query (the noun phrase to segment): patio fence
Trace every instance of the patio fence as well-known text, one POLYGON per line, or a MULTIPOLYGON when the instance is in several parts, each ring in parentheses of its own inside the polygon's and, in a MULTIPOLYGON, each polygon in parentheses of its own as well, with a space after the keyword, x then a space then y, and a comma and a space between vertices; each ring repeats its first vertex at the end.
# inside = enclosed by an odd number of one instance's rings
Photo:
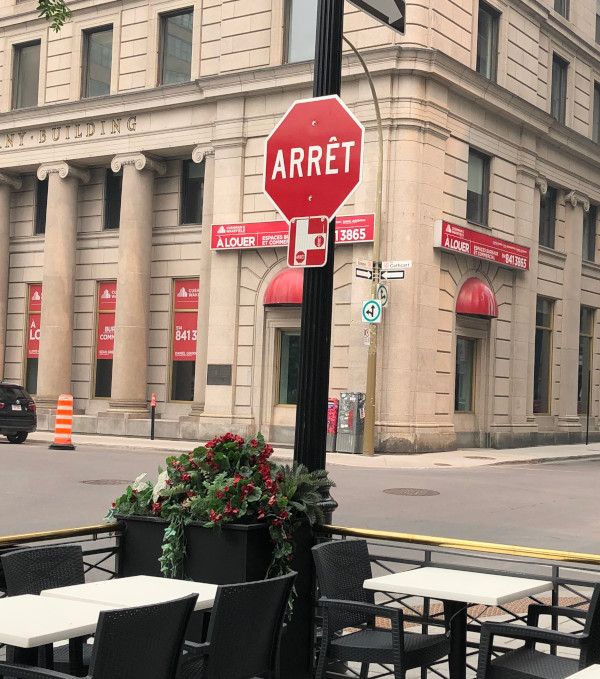
MULTIPOLYGON (((484 620, 525 621, 528 605, 532 602, 565 606, 585 610, 588 604, 593 584, 600 580, 600 555, 426 536, 325 525, 315 527, 316 540, 365 538, 368 542, 374 577, 420 566, 432 566, 534 578, 553 582, 552 592, 495 607, 479 605, 468 609, 468 637, 467 676, 472 675, 476 669, 479 624, 484 620)), ((116 523, 61 530, 0 537, 0 552, 17 547, 32 546, 42 542, 55 544, 74 543, 83 547, 86 580, 110 579, 117 576, 119 568, 119 554, 124 525, 116 523)), ((444 626, 443 611, 441 602, 410 596, 382 594, 375 595, 379 603, 400 604, 404 607, 406 624, 410 626, 421 625, 425 630, 444 626)), ((448 676, 446 663, 440 663, 427 671, 431 678, 448 676)), ((578 623, 571 623, 565 631, 579 632, 578 623)), ((345 667, 343 677, 351 676, 352 668, 345 667)), ((0 597, 5 595, 2 590, 3 580, 0 572, 0 597)), ((387 676, 383 669, 371 677, 387 676)), ((338 676, 332 667, 331 677, 338 676)), ((318 644, 318 631, 314 641, 318 644)))

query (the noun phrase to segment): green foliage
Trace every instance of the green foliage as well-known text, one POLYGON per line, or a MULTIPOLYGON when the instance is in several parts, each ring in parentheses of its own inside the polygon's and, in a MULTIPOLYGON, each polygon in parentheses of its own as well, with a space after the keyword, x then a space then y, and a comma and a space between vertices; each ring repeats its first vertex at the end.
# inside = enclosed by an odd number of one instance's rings
POLYGON ((65 0, 39 0, 37 8, 40 18, 43 18, 50 22, 50 28, 57 33, 71 16, 71 11, 64 1, 65 0))

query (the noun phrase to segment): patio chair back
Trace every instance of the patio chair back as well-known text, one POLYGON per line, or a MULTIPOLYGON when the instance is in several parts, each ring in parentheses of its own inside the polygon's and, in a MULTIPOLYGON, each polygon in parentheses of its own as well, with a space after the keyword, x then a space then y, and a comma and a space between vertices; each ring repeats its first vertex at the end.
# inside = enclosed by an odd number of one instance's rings
POLYGON ((197 599, 197 593, 179 599, 157 604, 100 612, 96 634, 96 638, 93 650, 89 677, 95 679, 175 679, 182 650, 186 629, 197 599))
POLYGON ((0 556, 6 581, 6 591, 9 596, 28 594, 38 595, 43 590, 58 587, 82 584, 85 580, 82 548, 78 545, 56 545, 37 548, 30 548, 13 551, 0 556))
MULTIPOLYGON (((312 548, 319 588, 320 596, 329 599, 374 603, 374 591, 364 589, 363 581, 372 577, 368 548, 366 540, 336 540, 320 544, 312 548)), ((364 612, 354 612, 335 609, 329 612, 329 622, 332 629, 337 630, 358 625, 367 621, 372 622, 364 612)))
POLYGON ((286 575, 266 580, 219 586, 208 627, 207 640, 210 648, 205 668, 201 675, 203 679, 244 679, 257 676, 271 676, 275 666, 285 611, 296 573, 292 572, 286 575))
POLYGON ((585 668, 592 664, 596 664, 600 663, 600 584, 596 584, 591 598, 586 618, 583 632, 589 635, 588 642, 582 647, 580 658, 580 668, 585 668))

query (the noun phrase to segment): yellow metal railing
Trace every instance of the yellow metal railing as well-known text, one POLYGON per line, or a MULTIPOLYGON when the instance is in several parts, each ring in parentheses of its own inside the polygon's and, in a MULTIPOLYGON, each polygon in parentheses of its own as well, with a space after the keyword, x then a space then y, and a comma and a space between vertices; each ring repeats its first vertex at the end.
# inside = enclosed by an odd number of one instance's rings
POLYGON ((86 536, 94 536, 100 534, 115 532, 123 529, 124 525, 116 522, 111 524, 102 524, 98 525, 74 528, 39 532, 6 536, 0 536, 0 548, 12 545, 70 538, 86 536))

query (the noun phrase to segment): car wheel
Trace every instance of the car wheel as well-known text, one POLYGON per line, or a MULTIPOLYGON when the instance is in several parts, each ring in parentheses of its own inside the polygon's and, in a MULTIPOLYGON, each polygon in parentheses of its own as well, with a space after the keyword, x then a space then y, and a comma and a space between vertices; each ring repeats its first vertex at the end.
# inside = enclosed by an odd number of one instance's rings
POLYGON ((19 444, 23 442, 27 439, 28 433, 26 432, 18 432, 14 434, 8 434, 7 437, 8 441, 12 443, 19 444))

